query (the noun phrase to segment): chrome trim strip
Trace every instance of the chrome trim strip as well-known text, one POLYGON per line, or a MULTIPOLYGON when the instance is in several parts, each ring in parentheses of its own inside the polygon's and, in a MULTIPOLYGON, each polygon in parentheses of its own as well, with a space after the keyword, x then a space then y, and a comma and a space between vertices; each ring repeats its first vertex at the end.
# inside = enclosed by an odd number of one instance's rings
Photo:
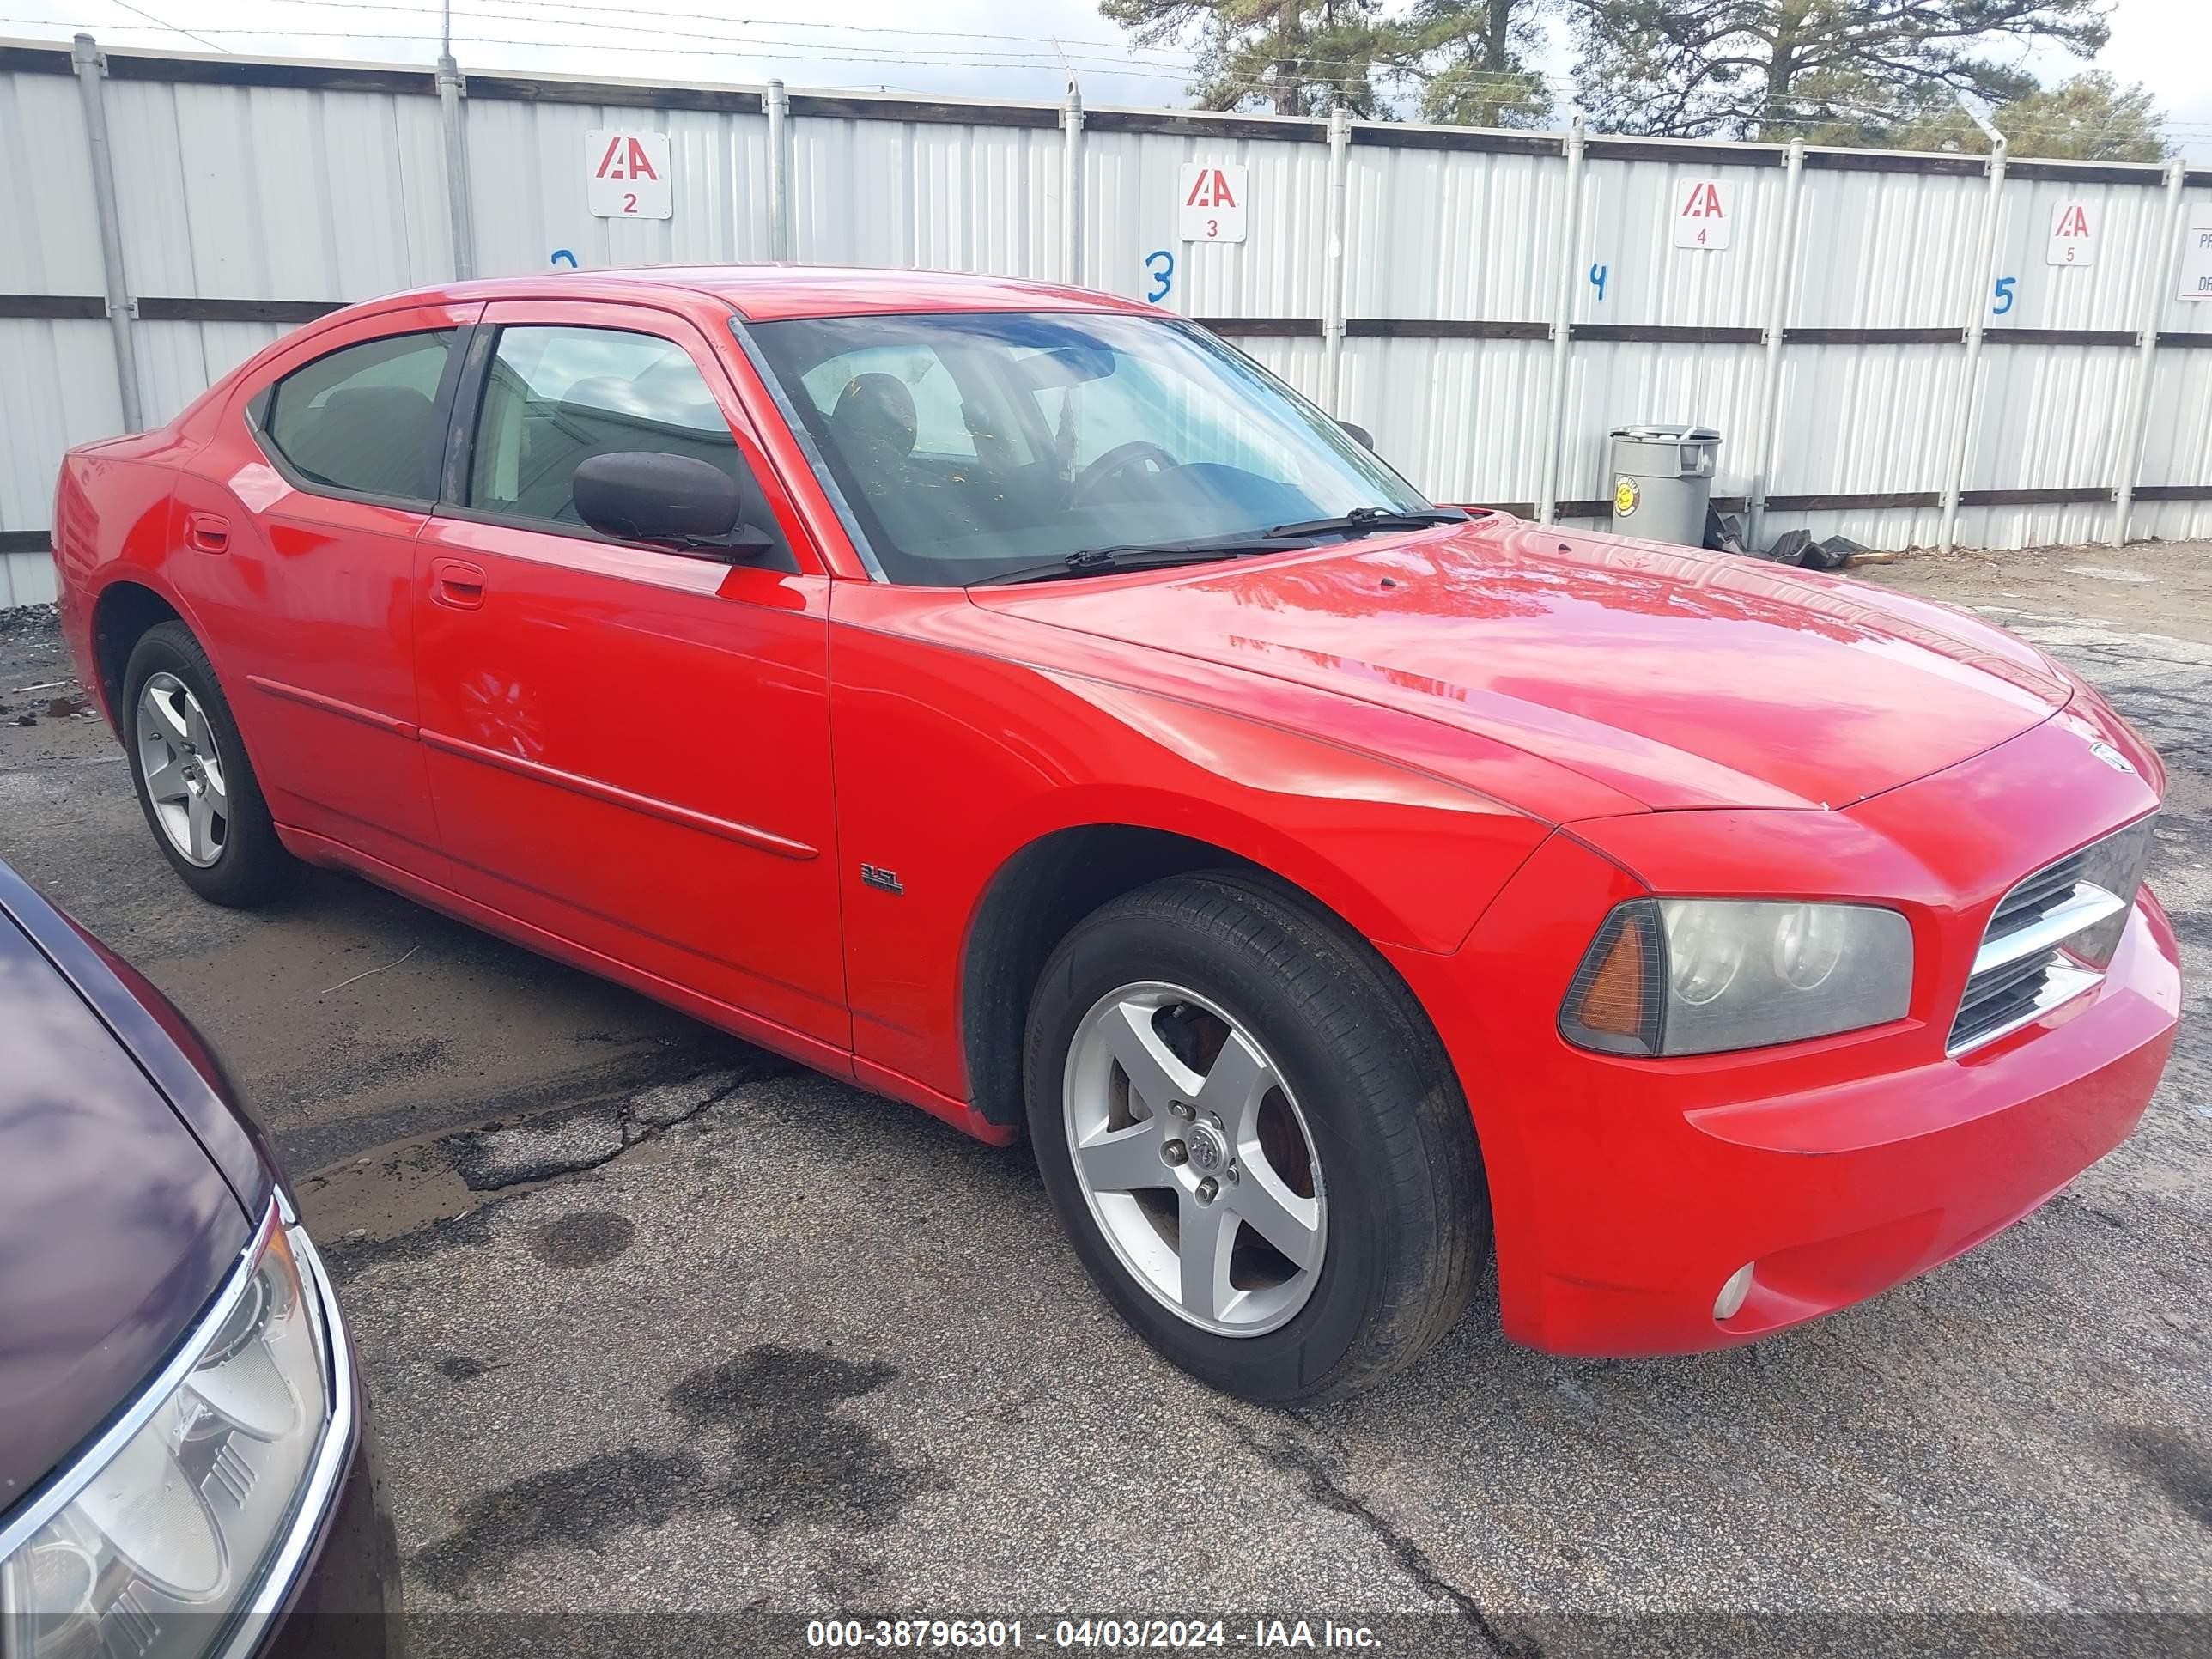
POLYGON ((220 1651, 222 1659, 240 1659, 260 1645, 269 1626, 288 1602, 305 1557, 319 1533, 353 1450, 357 1388, 354 1362, 338 1304, 321 1259, 303 1227, 288 1229, 288 1238, 319 1301, 322 1327, 326 1335, 331 1413, 313 1465, 295 1504, 287 1534, 267 1561, 250 1605, 239 1613, 231 1637, 220 1651))
POLYGON ((429 748, 606 804, 659 818, 685 828, 715 836, 781 858, 805 861, 819 855, 814 847, 744 823, 725 819, 652 796, 427 729, 419 732, 420 740, 429 748))
POLYGON ((143 1427, 159 1407, 180 1385, 245 1293, 269 1237, 282 1223, 273 1202, 252 1236, 235 1267, 202 1317, 187 1333, 161 1371, 143 1385, 122 1414, 70 1465, 0 1525, 0 1560, 13 1554, 81 1492, 143 1427))
POLYGON ((1955 1058, 1977 1050, 2036 1021, 2060 1006, 2102 983, 2105 976, 2101 972, 2081 968, 2069 963, 2053 963, 2047 970, 2045 984, 2028 1009, 2006 1022, 1946 1050, 1947 1058, 1955 1058))
POLYGON ((1975 958, 1970 973, 1975 976, 2049 951, 2073 935, 2088 928, 2127 908, 2128 902, 2090 883, 2078 882, 2063 902, 2029 925, 1984 940, 1975 958))
POLYGON ((407 740, 416 740, 419 733, 416 724, 328 696, 253 674, 245 676, 248 684, 266 695, 368 726, 371 728, 407 740))

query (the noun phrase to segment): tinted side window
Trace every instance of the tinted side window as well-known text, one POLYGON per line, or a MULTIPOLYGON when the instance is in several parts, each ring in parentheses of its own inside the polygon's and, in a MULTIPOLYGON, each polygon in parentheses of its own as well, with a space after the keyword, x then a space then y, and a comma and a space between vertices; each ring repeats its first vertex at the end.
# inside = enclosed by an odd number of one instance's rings
POLYGON ((434 476, 437 396, 456 335, 451 330, 386 337, 342 349, 297 369, 274 386, 261 424, 267 441, 295 471, 313 483, 375 495, 427 501, 435 491, 425 486, 434 476))
MULTIPOLYGON (((584 528, 572 495, 574 471, 587 458, 613 453, 645 452, 682 455, 706 461, 729 475, 740 488, 742 520, 777 537, 777 526, 712 393, 688 353, 671 341, 649 334, 590 327, 525 326, 502 330, 484 388, 472 456, 470 506, 481 511, 555 526, 584 528)), ((784 568, 793 568, 785 556, 754 561, 784 568)))

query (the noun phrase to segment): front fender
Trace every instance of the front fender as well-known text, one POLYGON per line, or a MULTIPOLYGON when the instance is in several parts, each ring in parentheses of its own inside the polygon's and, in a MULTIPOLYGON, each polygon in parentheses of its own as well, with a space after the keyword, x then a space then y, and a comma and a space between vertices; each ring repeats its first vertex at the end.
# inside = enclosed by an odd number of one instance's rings
POLYGON ((959 963, 975 910, 1000 871, 1025 848, 1065 830, 1106 824, 1158 830, 1214 847, 1303 890, 1370 940, 1425 951, 1452 951, 1548 828, 1516 808, 1425 769, 1243 713, 1105 678, 962 650, 903 632, 842 625, 832 631, 832 707, 849 994, 860 1056, 965 1098, 958 1012, 959 963))

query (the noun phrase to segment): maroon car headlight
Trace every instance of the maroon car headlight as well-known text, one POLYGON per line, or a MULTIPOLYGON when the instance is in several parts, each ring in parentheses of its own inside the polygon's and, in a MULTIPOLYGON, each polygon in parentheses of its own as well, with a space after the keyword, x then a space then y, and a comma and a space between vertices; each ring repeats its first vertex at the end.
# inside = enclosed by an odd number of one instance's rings
POLYGON ((1603 1053, 1650 1056, 1692 1055, 1766 1046, 1861 1029, 1902 1018, 1909 1006, 1913 961, 1910 925, 1899 912, 1870 905, 1671 899, 1628 901, 1609 913, 1576 973, 1559 1016, 1560 1035, 1575 1045, 1603 1053))
POLYGON ((191 1344, 123 1418, 131 1431, 58 1510, 0 1564, 0 1653, 6 1659, 66 1659, 119 1652, 149 1659, 199 1659, 228 1638, 253 1601, 272 1551, 295 1512, 331 1413, 325 1329, 315 1285, 304 1276, 290 1236, 271 1219, 251 1265, 234 1278, 191 1344))

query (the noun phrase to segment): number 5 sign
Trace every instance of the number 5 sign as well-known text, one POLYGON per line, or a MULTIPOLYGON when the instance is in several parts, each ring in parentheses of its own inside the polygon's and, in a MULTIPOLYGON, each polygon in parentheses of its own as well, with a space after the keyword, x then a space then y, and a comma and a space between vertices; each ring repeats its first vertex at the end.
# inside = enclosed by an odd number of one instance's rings
POLYGON ((672 215, 669 137, 664 133, 597 130, 586 132, 587 204, 592 216, 612 218, 669 219, 672 215))
POLYGON ((1248 168, 1244 166, 1187 163, 1181 167, 1178 187, 1180 237, 1185 241, 1241 243, 1246 239, 1248 168))

